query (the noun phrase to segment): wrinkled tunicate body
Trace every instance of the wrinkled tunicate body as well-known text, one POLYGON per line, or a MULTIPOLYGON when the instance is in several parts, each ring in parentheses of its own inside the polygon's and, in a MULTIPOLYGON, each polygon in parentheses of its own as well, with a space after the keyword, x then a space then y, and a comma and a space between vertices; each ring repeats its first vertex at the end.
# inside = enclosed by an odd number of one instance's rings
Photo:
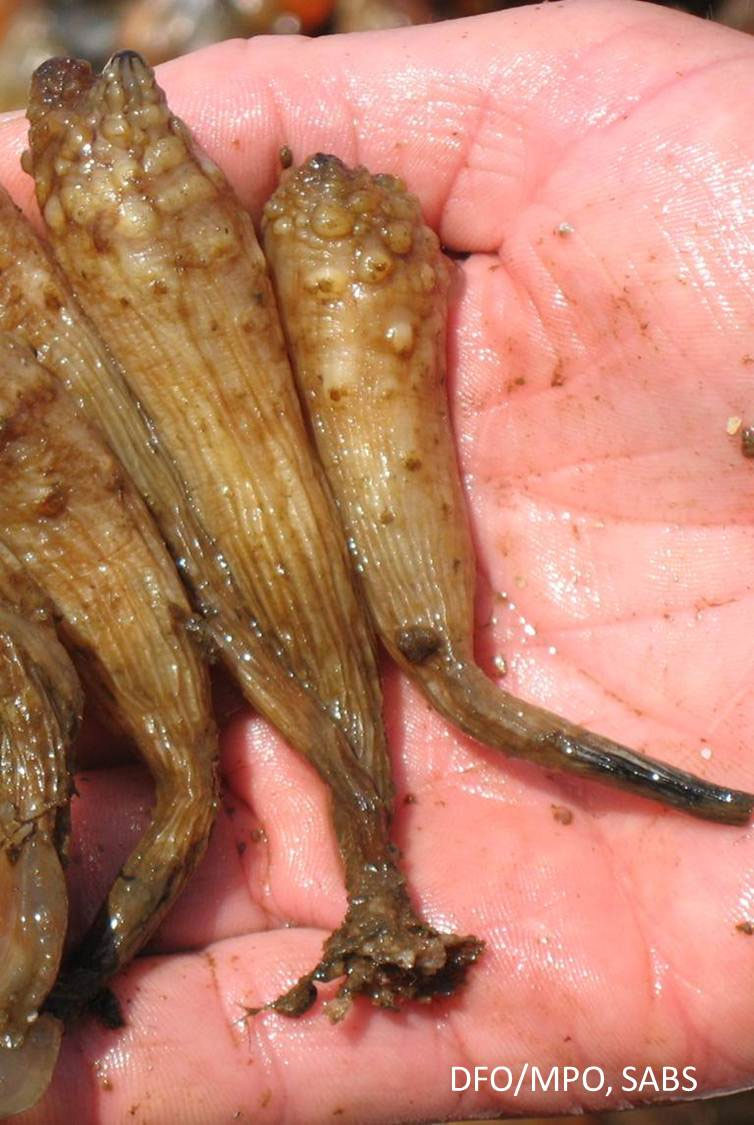
POLYGON ((319 154, 286 173, 263 213, 263 242, 273 276, 295 374, 376 628, 388 651, 446 717, 481 742, 546 766, 584 774, 713 820, 742 824, 751 816, 751 796, 716 785, 635 752, 496 688, 476 665, 473 652, 473 600, 475 564, 449 417, 445 385, 447 301, 451 269, 435 234, 423 222, 417 199, 393 175, 372 175, 364 168, 350 169, 334 156, 319 154))
POLYGON ((0 1119, 36 1103, 49 1082, 57 1056, 62 1027, 54 1017, 39 1013, 59 971, 67 925, 68 901, 61 859, 65 855, 71 788, 68 748, 79 726, 84 698, 75 671, 55 632, 50 604, 10 552, 0 545, 0 903, 0 1119))
MULTIPOLYGON (((196 526, 206 532, 238 597, 235 608, 216 596, 214 575, 202 587, 199 605, 206 631, 233 671, 248 699, 314 764, 331 791, 334 827, 344 864, 349 906, 343 925, 327 940, 320 964, 273 1006, 292 1015, 306 1010, 316 995, 313 980, 344 979, 328 1013, 336 1019, 344 1014, 354 993, 366 993, 380 1007, 453 991, 482 948, 477 939, 439 933, 416 917, 387 832, 392 793, 371 627, 357 595, 346 549, 322 471, 308 441, 263 257, 251 223, 222 174, 195 145, 185 125, 172 115, 150 69, 133 51, 114 55, 99 77, 78 60, 52 60, 35 74, 30 105, 30 149, 24 165, 31 171, 56 258, 79 303, 114 353, 134 398, 149 418, 156 442, 180 475, 196 526)), ((171 541, 171 522, 158 498, 144 493, 190 585, 192 572, 171 541)))
POLYGON ((49 1003, 56 1013, 66 1017, 92 999, 107 978, 130 959, 148 938, 202 855, 214 817, 216 733, 211 713, 207 671, 187 629, 192 614, 176 572, 145 506, 99 434, 79 416, 63 387, 16 341, 0 335, 0 509, 3 515, 0 537, 51 601, 62 638, 99 712, 132 739, 154 778, 156 793, 150 824, 124 865, 93 927, 65 969, 49 1003))

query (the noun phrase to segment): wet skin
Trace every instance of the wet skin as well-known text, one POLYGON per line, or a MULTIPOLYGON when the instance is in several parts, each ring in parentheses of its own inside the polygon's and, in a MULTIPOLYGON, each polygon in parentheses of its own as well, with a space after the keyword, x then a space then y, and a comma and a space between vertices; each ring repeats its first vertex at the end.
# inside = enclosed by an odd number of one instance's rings
MULTIPOLYGON (((277 149, 287 140, 297 159, 319 149, 405 176, 450 250, 469 253, 451 327, 450 393, 478 555, 477 656, 491 672, 498 654, 507 660, 506 688, 674 763, 748 789, 752 786, 749 598, 754 559, 752 466, 725 428, 729 416, 750 420, 751 352, 754 141, 739 95, 754 47, 745 37, 661 9, 587 1, 373 38, 370 50, 346 40, 231 44, 162 68, 167 94, 258 216, 277 175, 277 149), (312 83, 325 83, 327 113, 310 94, 312 83)), ((450 1065, 597 1063, 615 1078, 623 1065, 696 1065, 701 1088, 751 1082, 754 1045, 752 938, 741 930, 753 886, 747 830, 719 828, 485 753, 447 728, 392 669, 385 688, 398 791, 397 835, 427 915, 488 938, 488 954, 456 1002, 395 1017, 366 1010, 334 1029, 316 1011, 297 1024, 270 1013, 244 1024, 244 1008, 268 999, 308 967, 344 907, 337 856, 325 826, 325 794, 311 771, 258 720, 236 715, 224 740, 225 807, 205 864, 151 947, 117 987, 130 1024, 116 1035, 88 1023, 70 1037, 49 1100, 28 1120, 53 1123, 76 1111, 99 1121, 172 1121, 184 1111, 218 1122, 240 1109, 277 1119, 379 1122, 603 1105, 604 1097, 452 1095, 450 1065)), ((151 793, 145 776, 110 766, 79 779, 72 897, 80 919, 85 912, 83 876, 107 883, 97 845, 122 856, 151 793)), ((15 169, 24 126, 9 121, 3 135, 3 181, 26 203, 31 189, 15 169)))

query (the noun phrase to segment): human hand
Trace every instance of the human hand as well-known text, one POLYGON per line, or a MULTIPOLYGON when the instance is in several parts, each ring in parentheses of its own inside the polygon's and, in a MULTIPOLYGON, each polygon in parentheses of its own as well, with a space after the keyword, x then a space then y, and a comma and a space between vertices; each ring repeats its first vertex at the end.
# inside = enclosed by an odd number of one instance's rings
MULTIPOLYGON (((451 396, 479 554, 478 652, 491 675, 496 654, 507 660, 506 687, 619 740, 720 781, 751 789, 748 631, 741 622, 754 546, 747 514, 754 492, 752 469, 725 424, 732 415, 750 421, 746 381, 752 368, 751 313, 754 141, 739 99, 754 45, 739 35, 650 6, 581 1, 367 38, 256 41, 220 46, 161 68, 167 95, 257 215, 276 178, 278 149, 287 142, 298 161, 318 148, 404 177, 452 252, 468 253, 451 330, 451 396)), ((294 1022, 270 1012, 245 1020, 246 1010, 273 998, 316 962, 322 938, 341 918, 346 903, 323 790, 311 771, 259 720, 237 715, 226 730, 222 763, 226 795, 207 859, 145 955, 115 983, 129 1023, 117 1033, 87 1022, 68 1035, 51 1093, 24 1121, 148 1121, 254 1119, 376 1122, 601 1106, 632 1098, 620 1091, 622 1066, 695 1066, 700 1089, 742 1085, 752 1079, 751 939, 735 926, 752 918, 748 832, 707 825, 593 785, 508 761, 449 730, 392 669, 386 672, 386 710, 399 790, 395 829, 415 897, 433 922, 487 939, 487 951, 457 998, 392 1015, 360 1004, 336 1027, 317 1010, 294 1022), (517 1076, 524 1064, 601 1066, 614 1093, 453 1094, 451 1066, 506 1065, 517 1076)), ((79 778, 71 875, 76 926, 92 911, 141 825, 151 796, 148 779, 136 769, 110 766, 79 778)), ((31 188, 16 166, 25 127, 14 119, 4 125, 2 178, 24 203, 31 188)))

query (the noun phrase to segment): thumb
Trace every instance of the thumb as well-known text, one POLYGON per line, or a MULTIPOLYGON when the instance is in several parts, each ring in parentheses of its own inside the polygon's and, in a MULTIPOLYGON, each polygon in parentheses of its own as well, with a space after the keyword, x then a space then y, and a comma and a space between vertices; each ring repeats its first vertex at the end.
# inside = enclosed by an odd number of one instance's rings
MULTIPOLYGON (((158 74, 173 109, 185 119, 209 154, 218 162, 256 218, 277 179, 279 147, 289 144, 297 161, 317 150, 335 151, 345 160, 403 176, 420 198, 427 220, 439 229, 446 246, 489 251, 500 245, 505 221, 531 187, 530 178, 546 170, 542 155, 552 161, 588 128, 604 128, 678 72, 738 55, 748 40, 739 33, 656 6, 619 0, 567 0, 461 20, 396 30, 319 38, 265 37, 221 43, 163 65, 158 74)), ((17 165, 24 144, 25 122, 17 114, 0 121, 0 179, 24 207, 29 203, 31 187, 17 165)))

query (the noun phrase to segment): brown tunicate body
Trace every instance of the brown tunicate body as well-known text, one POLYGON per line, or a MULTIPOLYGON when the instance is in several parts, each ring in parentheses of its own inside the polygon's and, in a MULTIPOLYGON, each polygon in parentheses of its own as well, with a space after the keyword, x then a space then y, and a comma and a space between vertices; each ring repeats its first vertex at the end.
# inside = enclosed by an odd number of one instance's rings
POLYGON ((51 600, 60 623, 60 633, 102 714, 132 738, 154 777, 157 797, 149 826, 125 864, 93 928, 56 987, 54 1009, 65 1016, 87 1002, 114 971, 128 961, 148 937, 184 883, 205 848, 214 815, 216 734, 210 711, 208 676, 186 628, 192 616, 179 580, 143 502, 98 434, 78 416, 64 389, 16 342, 0 335, 0 506, 4 514, 0 537, 51 600))
POLYGON ((444 389, 445 313, 451 266, 440 254, 438 236, 420 223, 416 200, 397 191, 394 177, 371 178, 365 170, 351 175, 330 156, 314 156, 280 188, 264 209, 263 237, 278 292, 305 405, 312 415, 313 431, 337 499, 354 562, 366 590, 378 629, 394 658, 420 663, 446 642, 456 649, 466 644, 472 624, 470 605, 475 578, 464 504, 457 473, 444 389))
POLYGON ((387 803, 390 795, 389 766, 381 719, 381 698, 371 633, 355 593, 331 500, 305 434, 265 264, 249 216, 243 211, 221 172, 195 147, 185 126, 172 115, 150 69, 131 51, 115 56, 99 77, 75 60, 53 60, 35 74, 29 111, 31 123, 28 163, 55 253, 83 307, 109 345, 185 483, 199 523, 215 541, 253 628, 249 649, 267 646, 290 674, 319 701, 346 736, 387 803))
POLYGON ((77 302, 59 266, 8 195, 0 187, 0 329, 31 348, 40 362, 71 395, 80 413, 97 426, 139 490, 154 517, 190 592, 198 615, 191 627, 210 657, 220 653, 260 709, 272 717, 292 740, 312 737, 314 732, 327 727, 326 718, 301 702, 298 686, 281 673, 279 661, 270 646, 263 644, 218 545, 200 521, 189 490, 175 466, 154 423, 126 383, 123 372, 77 302))
POLYGON ((377 629, 388 650, 444 715, 480 741, 551 767, 584 773, 709 818, 737 824, 749 819, 752 797, 712 784, 641 755, 497 689, 475 665, 473 653, 474 560, 449 418, 445 385, 447 299, 451 266, 441 253, 437 236, 423 224, 418 202, 395 177, 348 169, 336 157, 318 154, 284 176, 263 214, 263 242, 273 277, 300 392, 377 629))
MULTIPOLYGON (((191 495, 169 455, 158 429, 128 386, 122 372, 75 299, 62 271, 21 213, 0 188, 0 328, 32 347, 41 363, 71 394, 78 409, 101 429, 151 509, 189 587, 199 618, 191 622, 193 632, 224 660, 240 682, 248 698, 277 726, 292 745, 305 750, 331 785, 339 813, 340 839, 345 855, 358 856, 362 847, 379 863, 384 846, 386 799, 390 781, 384 760, 380 763, 381 800, 351 757, 350 748, 323 708, 281 665, 272 647, 264 642, 244 606, 244 599, 218 546, 201 523, 191 495), (354 843, 349 825, 355 806, 368 831, 354 843), (383 845, 367 840, 369 833, 383 845)), ((385 856, 381 876, 388 883, 382 910, 400 903, 406 917, 415 923, 413 934, 421 933, 408 908, 400 878, 385 856)), ((381 911, 364 906, 348 927, 348 942, 360 949, 369 939, 381 911)), ((353 859, 348 874, 351 896, 374 905, 379 878, 372 880, 371 898, 364 893, 364 863, 353 859)), ((411 960, 395 924, 380 948, 380 957, 389 957, 391 940, 395 959, 411 960)), ((334 966, 343 951, 342 947, 326 962, 334 966)), ((421 940, 427 944, 428 929, 421 940)))
POLYGON ((50 605, 10 552, 0 545, 0 904, 0 1117, 19 1112, 38 1101, 49 1081, 58 1051, 61 1027, 53 1017, 39 1014, 59 970, 68 918, 68 902, 61 857, 65 851, 71 788, 68 749, 80 723, 83 697, 73 666, 56 637, 50 605))
MULTIPOLYGON (((323 753, 336 737, 327 714, 282 667, 274 649, 262 638, 221 550, 199 518, 192 496, 169 454, 157 428, 127 384, 123 372, 77 302, 60 267, 7 194, 0 187, 0 330, 28 345, 46 368, 72 396, 79 411, 99 428, 148 505, 186 583, 198 615, 191 627, 210 656, 221 655, 253 704, 274 723, 294 746, 321 746, 323 753)), ((383 793, 390 784, 384 757, 380 758, 383 793)))
POLYGON ((226 602, 212 602, 213 580, 203 592, 207 628, 249 698, 316 767, 331 789, 335 830, 344 863, 349 906, 344 923, 326 943, 321 963, 274 1006, 295 1015, 312 1004, 314 981, 345 977, 329 1014, 338 1019, 358 991, 384 1007, 453 990, 482 948, 477 940, 439 933, 422 922, 412 909, 387 834, 391 789, 372 632, 357 596, 334 509, 319 466, 309 447, 264 262, 251 224, 219 170, 195 148, 185 126, 171 114, 149 68, 130 51, 111 59, 99 78, 76 60, 53 60, 35 75, 29 114, 32 125, 26 166, 35 176, 37 194, 57 258, 77 296, 121 364, 131 390, 149 416, 159 446, 178 470, 198 525, 211 536, 245 615, 245 653, 237 654, 237 618, 225 617, 226 602))

